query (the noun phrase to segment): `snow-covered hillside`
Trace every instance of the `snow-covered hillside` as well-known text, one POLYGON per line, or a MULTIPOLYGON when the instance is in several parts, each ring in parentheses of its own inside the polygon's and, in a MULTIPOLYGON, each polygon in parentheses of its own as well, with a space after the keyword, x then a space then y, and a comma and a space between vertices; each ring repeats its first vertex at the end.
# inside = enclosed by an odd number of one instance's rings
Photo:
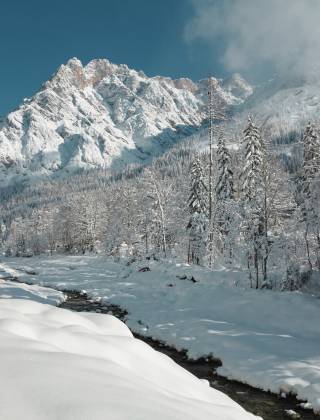
POLYGON ((242 112, 238 113, 237 118, 243 121, 249 113, 254 115, 258 122, 263 125, 265 132, 275 139, 281 139, 287 142, 299 135, 305 128, 309 121, 313 123, 318 123, 320 118, 320 78, 307 79, 299 78, 286 80, 281 77, 270 80, 259 86, 255 87, 254 92, 242 106, 242 112))
MULTIPOLYGON (((0 157, 2 178, 7 177, 8 173, 12 176, 25 176, 31 173, 44 174, 61 169, 72 169, 82 167, 91 168, 97 166, 118 168, 128 163, 147 159, 149 155, 155 155, 180 137, 192 134, 202 122, 206 92, 205 83, 195 83, 188 79, 173 80, 165 77, 148 77, 142 72, 129 69, 126 65, 115 65, 104 59, 92 61, 84 67, 78 59, 72 58, 66 65, 62 65, 52 79, 45 83, 39 92, 33 97, 25 100, 19 108, 7 116, 0 124, 0 157)), ((241 102, 232 92, 229 84, 227 89, 219 88, 220 93, 227 103, 234 104, 241 102)), ((244 95, 238 88, 237 94, 244 95)))

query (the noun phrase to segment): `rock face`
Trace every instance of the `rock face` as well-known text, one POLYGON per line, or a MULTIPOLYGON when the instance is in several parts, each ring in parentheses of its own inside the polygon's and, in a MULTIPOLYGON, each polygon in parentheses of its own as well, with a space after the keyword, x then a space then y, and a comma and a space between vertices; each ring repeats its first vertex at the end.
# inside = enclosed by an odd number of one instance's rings
MULTIPOLYGON (((129 69, 126 65, 116 65, 104 59, 94 60, 85 66, 77 59, 73 58, 59 68, 57 72, 41 89, 34 97, 25 100, 19 108, 0 121, 0 175, 2 179, 15 175, 46 174, 56 171, 99 166, 116 168, 131 162, 144 159, 159 152, 180 137, 190 134, 199 127, 204 117, 205 85, 203 81, 196 83, 188 79, 173 80, 165 77, 148 77, 142 72, 129 69)), ((243 101, 243 96, 237 97, 229 87, 225 90, 221 84, 218 91, 228 104, 236 104, 243 101)))

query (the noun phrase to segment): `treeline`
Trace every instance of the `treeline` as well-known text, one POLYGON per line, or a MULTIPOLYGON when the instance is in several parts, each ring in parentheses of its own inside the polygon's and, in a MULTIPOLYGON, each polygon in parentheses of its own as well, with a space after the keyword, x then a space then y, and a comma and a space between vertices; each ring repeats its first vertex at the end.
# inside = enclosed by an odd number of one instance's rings
POLYGON ((15 256, 38 255, 44 253, 78 253, 97 252, 117 256, 125 253, 137 258, 181 257, 191 263, 213 267, 224 266, 247 271, 250 286, 256 288, 281 288, 287 290, 298 290, 320 266, 320 226, 319 203, 320 136, 317 128, 309 124, 297 146, 301 152, 295 154, 294 171, 279 155, 276 147, 250 117, 242 133, 237 133, 238 143, 231 143, 220 130, 211 159, 207 150, 198 137, 174 147, 147 167, 138 166, 130 167, 120 175, 111 177, 102 170, 85 172, 62 179, 44 181, 19 193, 13 194, 1 204, 1 237, 4 254, 15 256))

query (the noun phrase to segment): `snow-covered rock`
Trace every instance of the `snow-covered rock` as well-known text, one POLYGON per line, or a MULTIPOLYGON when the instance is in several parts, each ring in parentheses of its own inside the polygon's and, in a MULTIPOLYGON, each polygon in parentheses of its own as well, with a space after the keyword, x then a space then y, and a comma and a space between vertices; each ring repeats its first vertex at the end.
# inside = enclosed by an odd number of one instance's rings
POLYGON ((7 420, 78 420, 82 419, 91 420, 144 420, 207 420, 211 418, 218 420, 252 420, 258 418, 248 413, 224 394, 211 388, 162 354, 155 351, 145 343, 134 338, 128 328, 113 316, 90 313, 77 313, 26 300, 0 300, 0 418, 7 420))

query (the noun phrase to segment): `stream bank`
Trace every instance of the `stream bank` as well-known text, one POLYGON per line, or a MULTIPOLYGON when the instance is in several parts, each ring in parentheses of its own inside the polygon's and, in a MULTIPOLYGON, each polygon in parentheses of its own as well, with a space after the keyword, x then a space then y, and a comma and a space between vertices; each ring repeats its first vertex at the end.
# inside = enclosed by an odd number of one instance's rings
MULTIPOLYGON (((272 393, 263 391, 237 381, 230 380, 217 374, 216 370, 221 364, 220 359, 208 358, 210 359, 202 358, 195 360, 188 359, 186 351, 180 351, 163 343, 151 337, 146 337, 134 332, 134 336, 140 339, 148 344, 156 350, 165 354, 174 360, 174 361, 199 378, 208 380, 211 386, 226 394, 241 405, 248 411, 260 416, 265 420, 282 420, 290 418, 296 418, 308 420, 314 419, 315 420, 320 419, 320 417, 314 414, 312 410, 305 409, 300 406, 301 402, 297 401, 295 397, 290 395, 284 398, 272 393)), ((127 311, 116 305, 92 301, 86 294, 75 291, 63 291, 67 297, 66 301, 61 304, 60 307, 74 311, 81 312, 93 312, 111 314, 115 316, 124 322, 126 322, 127 311)))

